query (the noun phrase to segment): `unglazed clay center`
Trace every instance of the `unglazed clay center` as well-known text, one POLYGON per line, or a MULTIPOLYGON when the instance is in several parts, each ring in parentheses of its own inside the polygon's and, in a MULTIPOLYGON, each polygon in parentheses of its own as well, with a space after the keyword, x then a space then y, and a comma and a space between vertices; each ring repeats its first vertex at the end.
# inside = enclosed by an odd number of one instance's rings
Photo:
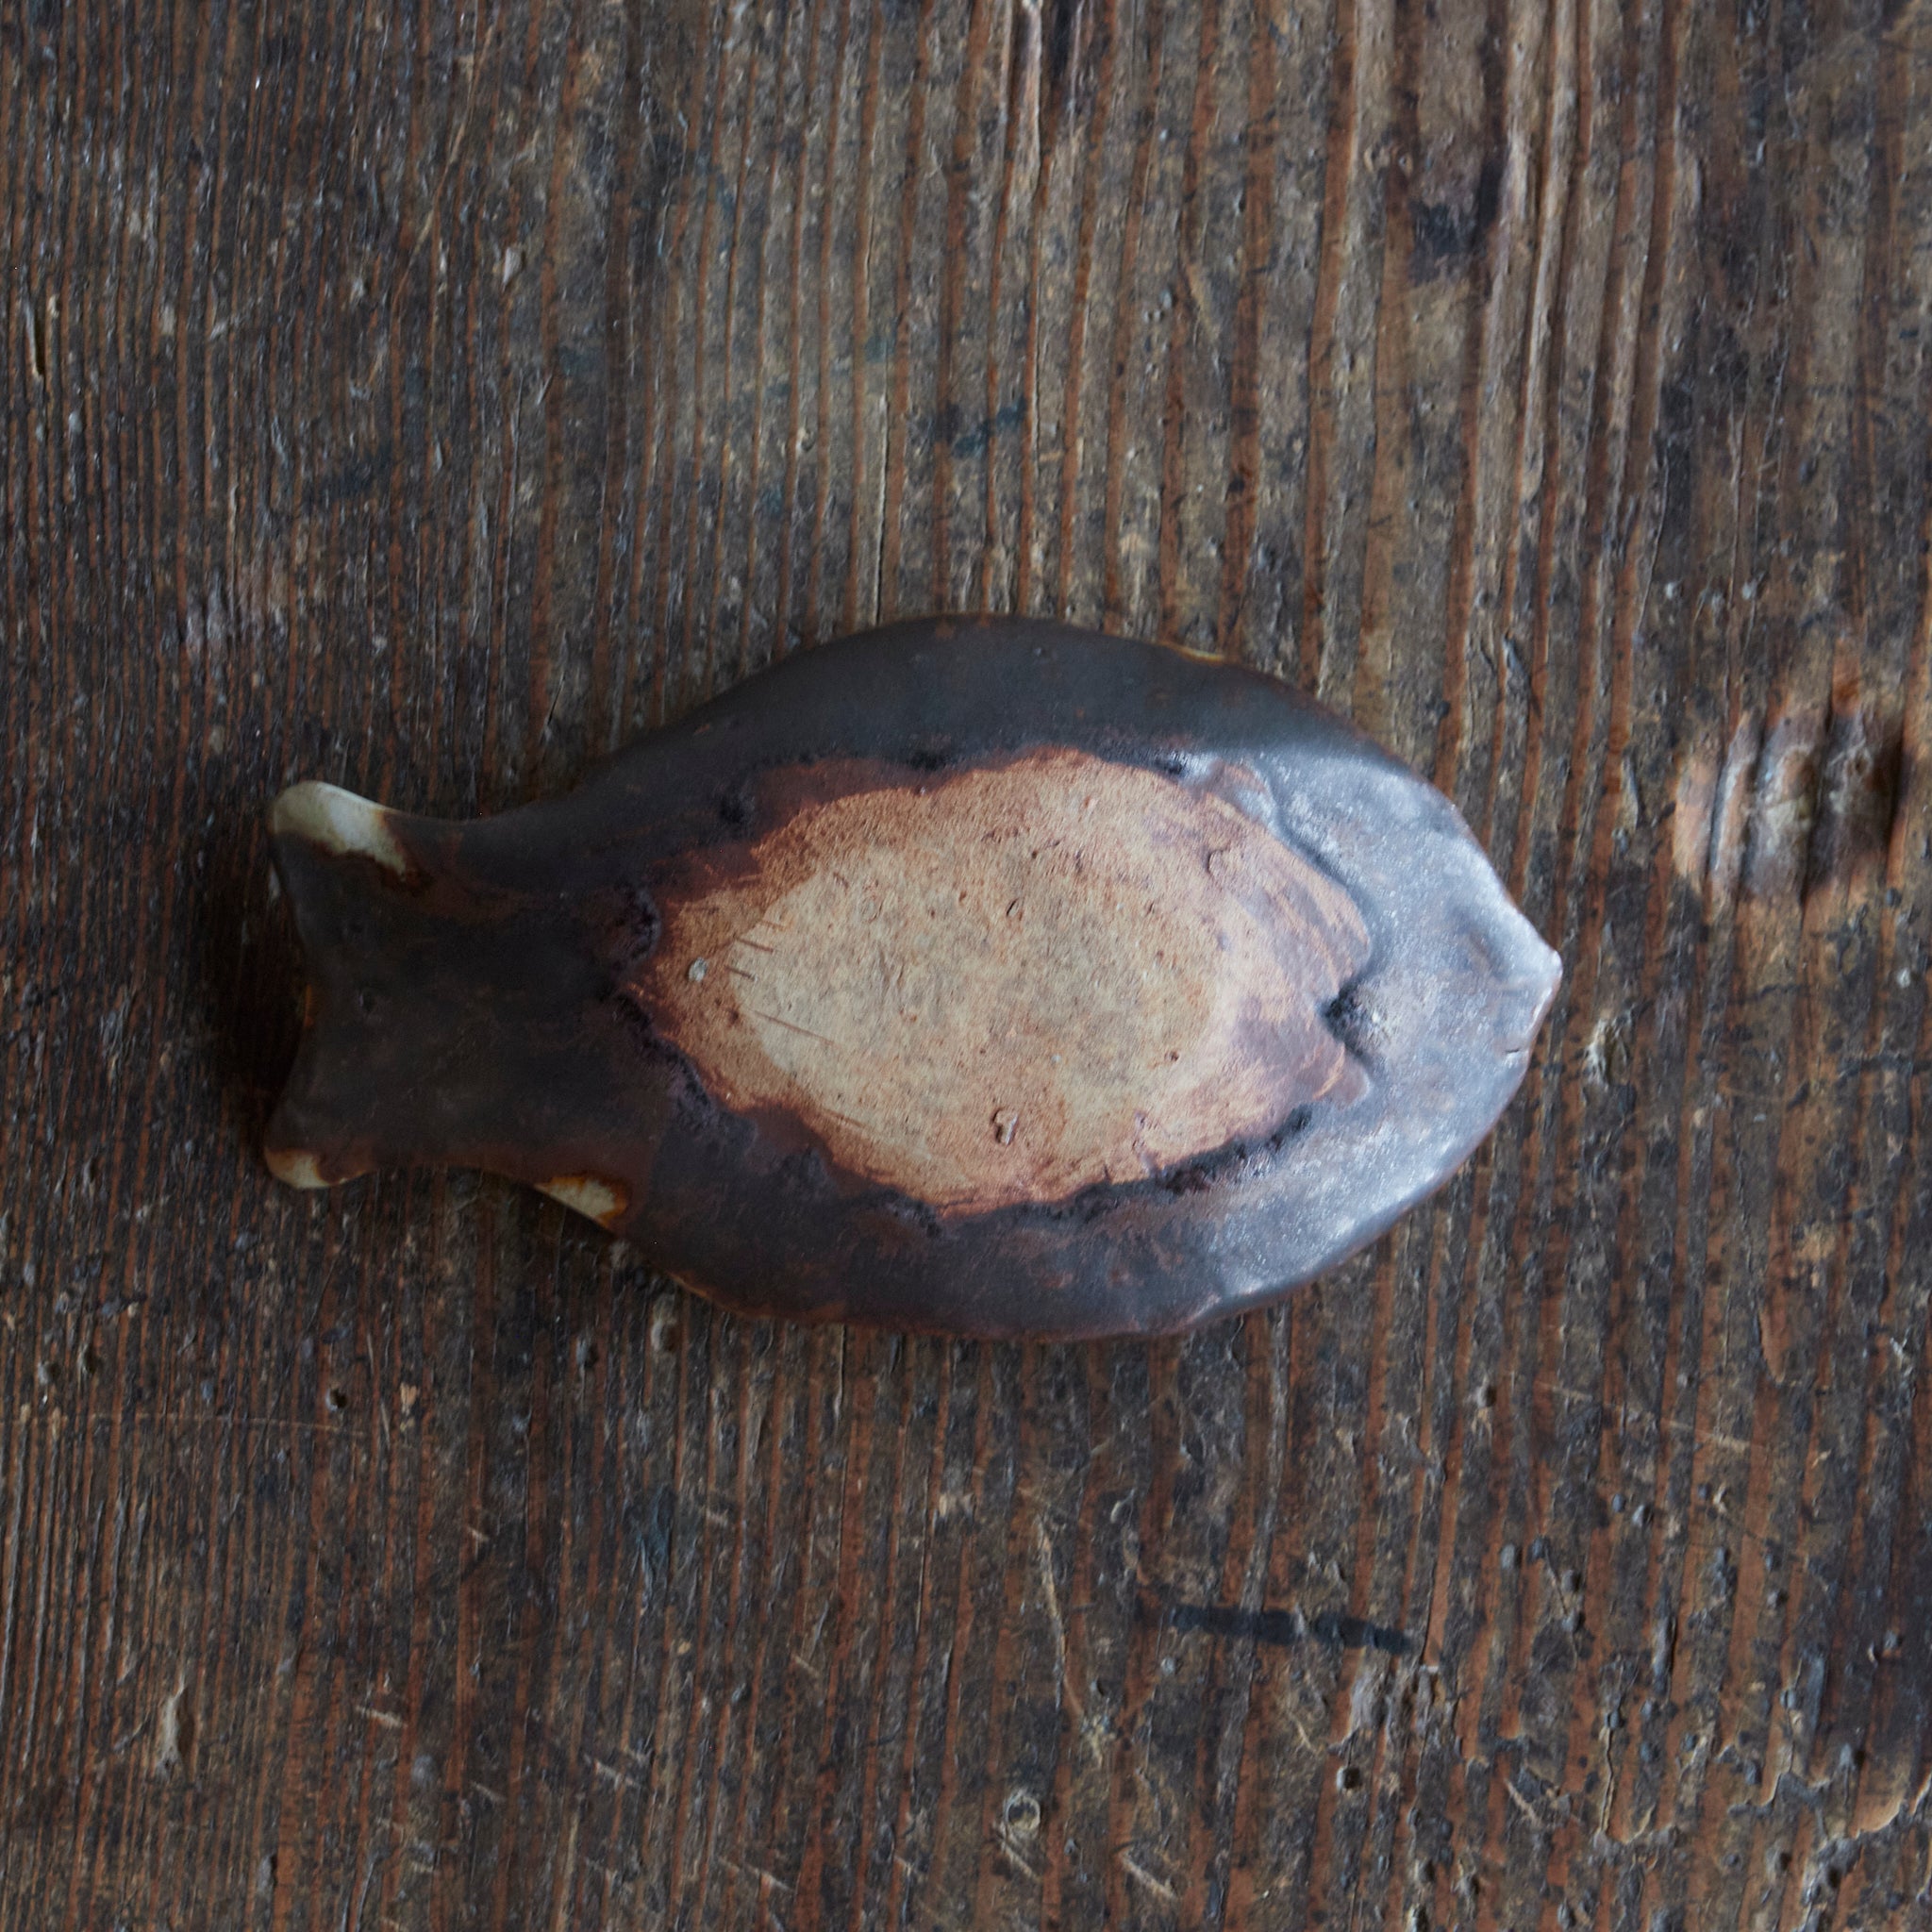
POLYGON ((740 1113, 782 1106, 803 1122, 843 1167, 956 1214, 1065 1197, 1090 1185, 1141 1178, 1232 1140, 1268 1133, 1300 1104, 1354 1092, 1362 1076, 1320 1014, 1368 955, 1363 923, 1344 891, 1225 801, 1160 774, 1059 747, 927 784, 883 786, 808 807, 752 848, 749 876, 666 905, 666 936, 636 991, 654 1024, 693 1058, 710 1091, 740 1113))

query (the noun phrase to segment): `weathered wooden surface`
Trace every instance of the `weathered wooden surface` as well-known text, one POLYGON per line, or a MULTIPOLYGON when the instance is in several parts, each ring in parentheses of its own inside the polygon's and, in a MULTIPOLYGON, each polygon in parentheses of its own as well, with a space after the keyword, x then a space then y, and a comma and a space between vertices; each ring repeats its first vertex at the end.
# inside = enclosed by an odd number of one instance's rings
POLYGON ((1932 406, 1932 19, 1924 8, 1643 0, 859 4, 172 7, 27 0, 0 13, 0 1922, 9 1926, 1028 1925, 1667 1927, 1918 1924, 1932 1847, 1932 1391, 1927 1345, 1928 418, 1932 406), (559 1208, 493 1183, 394 1179, 317 1203, 274 1187, 253 1148, 295 1023, 290 937, 267 895, 262 805, 297 774, 451 814, 525 798, 776 651, 933 605, 1026 608, 1221 648, 1309 683, 1452 791, 1570 973, 1536 1070, 1496 1140, 1429 1211, 1279 1312, 1155 1348, 958 1347, 739 1324, 676 1295, 559 1208))

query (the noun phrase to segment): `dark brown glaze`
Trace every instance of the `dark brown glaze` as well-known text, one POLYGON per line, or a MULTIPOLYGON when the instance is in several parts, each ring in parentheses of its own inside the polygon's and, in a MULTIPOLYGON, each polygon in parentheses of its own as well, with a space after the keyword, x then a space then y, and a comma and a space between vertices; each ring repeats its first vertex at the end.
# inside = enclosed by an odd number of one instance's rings
POLYGON ((267 1141, 270 1165, 296 1184, 329 1185, 391 1163, 475 1165, 538 1185, 638 1243, 662 1270, 740 1310, 971 1334, 1071 1337, 1174 1330, 1259 1303, 1346 1257, 1448 1176, 1486 1133, 1518 1084, 1560 973, 1446 801, 1341 720, 1273 679, 1163 649, 1015 619, 908 623, 799 656, 603 766, 570 796, 466 825, 407 817, 316 786, 277 801, 274 846, 312 972, 308 1027, 267 1141))

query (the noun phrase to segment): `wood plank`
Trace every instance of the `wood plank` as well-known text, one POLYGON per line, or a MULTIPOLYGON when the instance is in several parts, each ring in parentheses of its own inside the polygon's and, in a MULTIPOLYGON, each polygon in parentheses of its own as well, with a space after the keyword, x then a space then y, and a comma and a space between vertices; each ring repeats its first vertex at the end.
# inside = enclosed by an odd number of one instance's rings
POLYGON ((1924 8, 1636 0, 999 0, 643 6, 49 1, 0 25, 0 1924, 51 1926, 972 1925, 1886 1926, 1932 1924, 1932 1564, 1927 967, 1931 938, 1932 20, 1924 8), (266 801, 304 775, 450 817, 525 801, 770 658, 893 615, 987 607, 1173 638, 1284 673, 1356 716, 1454 796, 1570 974, 1527 1087, 1478 1159, 1368 1256, 1271 1313, 1157 1346, 979 1346, 739 1323, 681 1295, 557 1205, 472 1176, 392 1176, 321 1201, 274 1187, 255 1147, 295 1035, 296 959, 266 868, 266 801))

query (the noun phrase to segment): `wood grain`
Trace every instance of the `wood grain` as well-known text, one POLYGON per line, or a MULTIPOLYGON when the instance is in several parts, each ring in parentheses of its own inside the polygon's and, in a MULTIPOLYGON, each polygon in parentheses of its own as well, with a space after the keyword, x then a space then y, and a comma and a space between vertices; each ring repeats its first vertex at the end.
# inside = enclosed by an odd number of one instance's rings
POLYGON ((885 1925, 1889 1926, 1932 1923, 1932 1397, 1927 961, 1931 934, 1932 20, 1921 5, 1665 0, 996 0, 643 5, 32 0, 0 20, 0 1924, 46 1926, 885 1925), (266 890, 265 801, 306 774, 449 817, 524 800, 771 657, 895 614, 982 605, 1168 636, 1293 675, 1450 791, 1569 971, 1524 1095, 1472 1169, 1358 1262, 1270 1315, 1157 1346, 957 1346, 738 1323, 672 1291, 558 1207, 491 1182, 399 1177, 317 1203, 275 1189, 254 1149, 298 1020, 291 938, 266 890))

